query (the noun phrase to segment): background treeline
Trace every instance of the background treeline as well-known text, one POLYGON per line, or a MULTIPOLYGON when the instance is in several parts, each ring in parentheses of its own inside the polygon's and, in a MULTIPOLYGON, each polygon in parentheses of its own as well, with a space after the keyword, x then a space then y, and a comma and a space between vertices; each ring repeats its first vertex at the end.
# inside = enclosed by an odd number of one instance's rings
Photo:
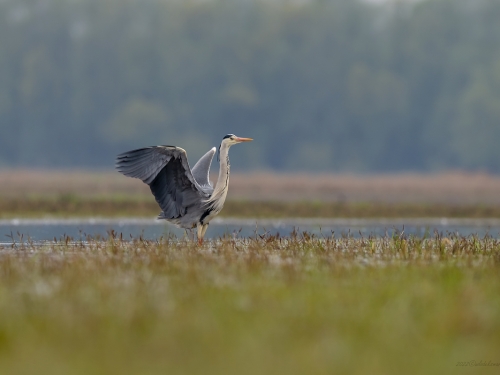
POLYGON ((481 169, 500 173, 500 0, 431 0, 415 3, 391 2, 381 5, 352 0, 292 1, 214 0, 210 1, 166 0, 1 0, 0 5, 0 166, 79 167, 112 167, 115 153, 149 144, 175 144, 186 148, 192 161, 230 132, 257 139, 231 155, 238 168, 327 171, 399 171, 404 170, 481 169))

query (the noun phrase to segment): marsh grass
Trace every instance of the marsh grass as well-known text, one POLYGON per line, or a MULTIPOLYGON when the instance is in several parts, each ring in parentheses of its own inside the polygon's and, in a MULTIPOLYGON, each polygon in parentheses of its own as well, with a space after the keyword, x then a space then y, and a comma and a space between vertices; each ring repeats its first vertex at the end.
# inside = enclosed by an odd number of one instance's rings
POLYGON ((70 238, 39 245, 26 240, 0 249, 0 374, 227 374, 387 374, 498 373, 498 367, 464 368, 455 366, 460 361, 500 361, 500 241, 492 238, 445 236, 438 233, 428 238, 411 237, 400 233, 390 237, 369 237, 358 239, 345 235, 339 238, 294 232, 290 237, 261 236, 239 239, 224 238, 206 242, 201 248, 188 240, 171 237, 149 242, 141 238, 126 240, 111 232, 108 238, 73 242, 70 238))
MULTIPOLYGON (((486 174, 456 173, 430 175, 422 174, 378 175, 325 175, 254 173, 232 174, 229 196, 221 215, 228 217, 267 218, 301 217, 318 218, 367 218, 442 217, 465 218, 500 218, 500 177, 486 174)), ((68 171, 0 170, 0 218, 39 217, 120 217, 124 216, 145 217, 157 217, 159 209, 147 185, 136 179, 128 178, 113 171, 68 171)))
MULTIPOLYGON (((346 174, 285 174, 273 172, 250 172, 238 173, 235 167, 236 172, 231 174, 229 198, 235 200, 262 201, 318 201, 341 202, 424 202, 458 204, 500 204, 500 176, 481 173, 456 172, 433 174, 413 174, 409 173, 395 174, 356 175, 346 174)), ((74 195, 86 197, 114 197, 118 195, 140 195, 150 197, 149 187, 138 180, 123 176, 115 171, 55 170, 44 170, 0 169, 0 197, 25 197, 33 195, 47 196, 74 195)), ((216 168, 211 180, 217 180, 216 168)))
MULTIPOLYGON (((486 204, 465 204, 402 202, 345 202, 311 201, 271 201, 228 200, 219 216, 223 217, 250 218, 399 218, 446 217, 451 218, 500 218, 500 205, 486 204)), ((66 193, 55 196, 34 195, 25 197, 0 197, 0 218, 4 219, 24 217, 60 217, 64 218, 85 217, 155 217, 161 212, 152 195, 132 195, 98 196, 92 197, 66 193)))

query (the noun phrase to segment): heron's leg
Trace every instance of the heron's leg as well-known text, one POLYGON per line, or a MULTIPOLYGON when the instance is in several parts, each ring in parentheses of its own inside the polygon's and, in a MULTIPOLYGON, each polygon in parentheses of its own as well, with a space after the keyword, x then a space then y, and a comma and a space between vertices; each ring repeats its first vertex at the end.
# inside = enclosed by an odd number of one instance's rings
POLYGON ((203 225, 202 232, 202 236, 203 238, 205 234, 207 229, 208 229, 209 223, 207 223, 203 225))
POLYGON ((203 242, 203 237, 204 233, 203 230, 204 224, 203 226, 200 222, 198 225, 197 223, 197 231, 198 243, 200 246, 203 242))

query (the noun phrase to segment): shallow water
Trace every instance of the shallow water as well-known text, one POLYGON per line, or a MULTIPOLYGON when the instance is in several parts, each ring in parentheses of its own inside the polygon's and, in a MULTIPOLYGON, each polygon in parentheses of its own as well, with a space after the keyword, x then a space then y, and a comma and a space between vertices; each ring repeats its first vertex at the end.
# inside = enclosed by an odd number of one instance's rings
MULTIPOLYGON (((284 219, 267 219, 263 220, 251 219, 228 219, 217 218, 211 221, 205 238, 218 238, 223 236, 238 237, 245 237, 268 234, 284 236, 290 235, 294 230, 300 234, 305 231, 320 236, 345 236, 360 237, 393 235, 403 232, 407 235, 424 236, 432 236, 437 232, 445 236, 456 235, 463 236, 476 235, 480 237, 487 235, 497 238, 500 236, 500 220, 496 219, 343 219, 302 219, 298 218, 284 219)), ((69 237, 73 240, 84 240, 89 237, 96 238, 107 238, 112 231, 125 239, 132 238, 157 239, 171 235, 182 238, 186 232, 162 221, 151 219, 126 218, 118 219, 96 219, 22 219, 0 220, 0 244, 12 244, 13 242, 28 241, 40 242, 52 240, 58 240, 69 237)))

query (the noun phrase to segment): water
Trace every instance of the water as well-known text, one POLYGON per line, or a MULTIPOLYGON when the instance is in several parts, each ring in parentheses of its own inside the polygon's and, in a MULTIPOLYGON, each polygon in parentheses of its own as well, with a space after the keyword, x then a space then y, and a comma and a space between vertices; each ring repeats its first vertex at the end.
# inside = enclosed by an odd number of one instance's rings
MULTIPOLYGON (((423 236, 428 235, 433 236, 436 231, 446 236, 453 235, 465 236, 476 235, 483 238, 486 234, 497 239, 500 235, 500 220, 496 219, 298 219, 255 220, 257 219, 227 219, 215 218, 210 224, 205 238, 218 238, 223 236, 244 237, 267 234, 287 236, 295 230, 299 233, 305 231, 320 236, 329 236, 333 234, 337 237, 348 235, 355 237, 382 236, 403 232, 407 235, 423 236)), ((69 237, 74 240, 84 240, 89 237, 96 238, 107 238, 112 231, 126 239, 131 238, 157 239, 171 235, 183 237, 186 232, 164 222, 152 219, 123 218, 125 219, 26 219, 0 220, 0 244, 10 244, 14 242, 25 241, 41 242, 45 241, 58 240, 69 237)))

